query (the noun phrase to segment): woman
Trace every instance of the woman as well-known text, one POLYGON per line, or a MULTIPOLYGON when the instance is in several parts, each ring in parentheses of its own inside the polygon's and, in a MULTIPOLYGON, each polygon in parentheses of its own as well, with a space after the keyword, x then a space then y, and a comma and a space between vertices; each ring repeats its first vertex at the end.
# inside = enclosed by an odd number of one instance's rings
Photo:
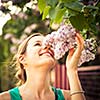
POLYGON ((81 86, 77 71, 77 67, 80 56, 83 49, 83 38, 78 34, 76 35, 76 39, 78 46, 76 50, 74 52, 74 48, 70 50, 66 60, 67 71, 67 75, 69 79, 70 89, 71 90, 65 90, 57 89, 51 86, 50 85, 50 73, 51 71, 54 67, 56 63, 56 61, 54 58, 54 53, 51 46, 44 47, 42 46, 42 42, 45 37, 40 34, 33 34, 23 41, 21 45, 20 45, 17 53, 16 56, 18 64, 20 67, 18 72, 17 75, 20 80, 21 85, 8 91, 4 92, 0 94, 0 100, 85 100, 84 94, 81 86))

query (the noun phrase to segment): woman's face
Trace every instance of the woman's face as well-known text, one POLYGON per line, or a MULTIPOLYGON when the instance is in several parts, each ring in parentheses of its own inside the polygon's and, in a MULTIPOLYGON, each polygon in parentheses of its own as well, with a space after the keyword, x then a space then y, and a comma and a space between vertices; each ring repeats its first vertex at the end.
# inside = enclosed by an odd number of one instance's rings
POLYGON ((42 44, 43 40, 45 37, 43 36, 34 36, 36 37, 32 37, 28 42, 27 49, 26 47, 25 59, 28 66, 32 66, 38 68, 36 67, 47 66, 45 67, 49 66, 49 68, 55 67, 54 66, 56 62, 54 58, 54 53, 51 47, 49 46, 44 48, 42 44))

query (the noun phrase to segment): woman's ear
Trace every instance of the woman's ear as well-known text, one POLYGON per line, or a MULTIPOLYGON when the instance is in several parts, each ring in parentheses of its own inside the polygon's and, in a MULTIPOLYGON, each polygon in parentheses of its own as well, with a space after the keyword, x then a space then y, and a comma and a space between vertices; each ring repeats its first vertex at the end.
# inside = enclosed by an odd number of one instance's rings
POLYGON ((19 62, 24 65, 26 65, 26 62, 25 55, 20 55, 19 58, 19 62))

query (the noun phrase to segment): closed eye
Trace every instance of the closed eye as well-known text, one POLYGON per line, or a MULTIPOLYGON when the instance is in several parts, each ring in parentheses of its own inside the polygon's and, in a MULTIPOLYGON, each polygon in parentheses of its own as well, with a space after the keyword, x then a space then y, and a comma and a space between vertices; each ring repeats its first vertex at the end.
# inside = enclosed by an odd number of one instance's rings
POLYGON ((34 46, 41 46, 43 44, 39 43, 35 43, 34 46))

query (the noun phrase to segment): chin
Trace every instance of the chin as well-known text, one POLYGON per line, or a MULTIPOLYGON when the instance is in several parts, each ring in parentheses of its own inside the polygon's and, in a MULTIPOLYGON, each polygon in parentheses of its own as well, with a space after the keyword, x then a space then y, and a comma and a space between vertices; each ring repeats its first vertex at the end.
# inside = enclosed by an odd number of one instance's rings
POLYGON ((41 60, 41 64, 44 66, 49 66, 49 68, 52 67, 54 67, 56 63, 55 59, 48 57, 50 58, 46 58, 41 60))

